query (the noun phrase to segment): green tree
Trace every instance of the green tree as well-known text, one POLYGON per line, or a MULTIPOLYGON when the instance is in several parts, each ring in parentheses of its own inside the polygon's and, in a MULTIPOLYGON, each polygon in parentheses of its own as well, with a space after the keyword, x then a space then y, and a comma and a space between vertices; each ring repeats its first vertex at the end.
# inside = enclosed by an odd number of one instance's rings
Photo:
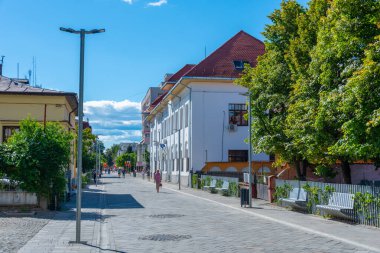
POLYGON ((120 150, 120 146, 116 144, 115 144, 110 147, 111 148, 106 149, 105 153, 105 157, 107 165, 110 167, 112 167, 113 166, 117 156, 118 151, 120 150))
POLYGON ((262 56, 258 58, 258 62, 256 68, 246 68, 242 77, 236 81, 239 84, 245 86, 250 90, 252 103, 251 108, 252 112, 252 144, 255 152, 275 153, 280 161, 288 161, 296 166, 298 178, 302 178, 299 165, 303 158, 299 151, 298 145, 294 145, 293 138, 286 135, 286 121, 289 105, 289 99, 293 85, 293 78, 288 55, 290 54, 291 42, 298 37, 298 21, 299 16, 305 13, 305 9, 295 1, 291 0, 287 1, 282 1, 280 9, 273 12, 269 17, 273 23, 266 26, 264 34, 266 38, 265 43, 266 49, 266 53, 262 56))
POLYGON ((339 110, 346 115, 350 115, 349 119, 344 122, 342 126, 342 134, 340 138, 330 149, 332 153, 339 154, 346 154, 350 156, 366 160, 370 159, 374 161, 377 169, 380 165, 380 100, 380 45, 380 36, 377 36, 377 40, 366 49, 366 57, 363 64, 348 81, 344 89, 343 98, 340 104, 339 110))
POLYGON ((125 165, 128 160, 131 164, 131 166, 133 169, 136 165, 136 154, 132 152, 133 153, 125 153, 117 157, 116 161, 116 165, 119 167, 124 167, 125 169, 125 165))
POLYGON ((315 128, 314 125, 316 108, 318 104, 319 95, 318 90, 313 89, 310 80, 309 67, 312 60, 311 53, 317 43, 317 34, 322 24, 321 20, 325 19, 332 0, 313 0, 309 2, 309 7, 307 11, 299 16, 297 21, 298 25, 298 36, 293 39, 290 43, 289 53, 287 55, 288 62, 292 73, 292 90, 290 98, 288 114, 286 120, 286 135, 293 140, 293 145, 296 146, 299 153, 303 160, 302 176, 306 176, 306 171, 309 163, 324 163, 321 159, 323 156, 323 151, 319 150, 316 144, 315 128))
POLYGON ((34 192, 39 196, 49 197, 53 194, 59 194, 64 192, 66 180, 65 177, 65 171, 68 169, 70 160, 70 149, 73 138, 73 135, 67 131, 58 123, 48 122, 45 127, 41 124, 30 119, 27 119, 20 122, 20 131, 15 133, 9 138, 7 143, 3 144, 8 151, 7 164, 12 166, 14 169, 8 173, 11 178, 20 182, 20 187, 27 191, 34 192))
POLYGON ((331 161, 341 160, 343 176, 346 183, 351 183, 350 162, 360 158, 346 150, 334 148, 335 144, 340 141, 343 135, 342 128, 343 124, 353 116, 352 112, 348 114, 344 114, 339 110, 342 99, 344 96, 344 87, 352 76, 354 72, 358 70, 362 64, 365 49, 369 44, 373 42, 375 37, 379 32, 376 22, 376 18, 379 14, 379 0, 364 0, 359 2, 356 0, 333 0, 325 18, 320 19, 321 25, 317 35, 317 43, 311 54, 312 59, 309 70, 310 76, 310 81, 309 85, 316 92, 318 92, 318 100, 315 101, 314 108, 316 113, 313 125, 315 130, 310 139, 316 140, 316 145, 310 152, 316 151, 320 156, 320 160, 325 160, 326 153, 330 157, 331 161))
POLYGON ((82 164, 83 172, 86 172, 91 171, 95 168, 96 162, 96 137, 92 132, 90 128, 87 128, 83 130, 83 135, 82 158, 82 164))

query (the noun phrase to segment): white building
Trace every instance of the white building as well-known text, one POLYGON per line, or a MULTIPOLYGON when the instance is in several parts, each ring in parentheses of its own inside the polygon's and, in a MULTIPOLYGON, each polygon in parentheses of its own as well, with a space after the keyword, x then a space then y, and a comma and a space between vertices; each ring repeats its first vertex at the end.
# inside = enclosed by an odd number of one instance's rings
MULTIPOLYGON (((197 65, 187 65, 176 73, 161 86, 163 90, 166 90, 166 94, 155 101, 156 105, 150 112, 147 118, 150 122, 150 150, 151 154, 150 165, 152 170, 159 169, 163 174, 163 178, 177 183, 179 170, 181 170, 181 181, 187 185, 189 172, 192 168, 193 172, 201 170, 208 162, 232 162, 248 160, 248 144, 244 142, 248 134, 248 125, 243 115, 247 113, 246 97, 242 95, 248 89, 234 84, 234 80, 241 75, 245 63, 255 66, 257 57, 264 53, 264 44, 260 41, 246 33, 241 31, 197 65)), ((268 161, 269 157, 265 154, 253 155, 254 160, 268 161)))

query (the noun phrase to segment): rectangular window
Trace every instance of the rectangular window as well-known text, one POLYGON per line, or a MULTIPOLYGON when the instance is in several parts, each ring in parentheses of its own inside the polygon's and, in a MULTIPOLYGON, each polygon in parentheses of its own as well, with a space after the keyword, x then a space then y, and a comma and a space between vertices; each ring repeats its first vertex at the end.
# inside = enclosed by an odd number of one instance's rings
POLYGON ((180 109, 180 113, 179 116, 180 114, 179 118, 180 116, 179 127, 181 130, 183 126, 183 108, 180 109))
POLYGON ((185 110, 185 127, 188 127, 188 122, 189 124, 188 120, 189 122, 189 105, 186 105, 185 110))
POLYGON ((244 118, 244 115, 247 114, 247 105, 245 104, 229 104, 229 124, 235 124, 239 126, 246 126, 248 125, 248 121, 244 118))
POLYGON ((4 126, 3 129, 3 142, 6 142, 9 137, 14 133, 19 131, 19 126, 4 126))
POLYGON ((228 158, 229 162, 247 162, 248 160, 248 150, 229 150, 228 153, 228 158))
POLYGON ((178 111, 176 111, 174 115, 174 130, 177 131, 178 131, 178 111))

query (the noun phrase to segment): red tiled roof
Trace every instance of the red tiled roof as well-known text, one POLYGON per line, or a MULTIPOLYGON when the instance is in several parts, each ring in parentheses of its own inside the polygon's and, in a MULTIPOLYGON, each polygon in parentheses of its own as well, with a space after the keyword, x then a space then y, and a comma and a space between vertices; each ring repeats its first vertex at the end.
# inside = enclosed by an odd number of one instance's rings
POLYGON ((169 78, 167 81, 167 83, 175 83, 181 79, 184 75, 196 66, 195 64, 187 64, 183 67, 169 78))
POLYGON ((148 110, 149 111, 150 111, 156 107, 161 101, 165 96, 167 93, 166 91, 165 93, 164 93, 156 98, 151 104, 148 110))
POLYGON ((188 72, 184 76, 199 77, 221 77, 236 78, 241 75, 241 71, 235 69, 233 61, 236 60, 240 60, 247 61, 252 66, 256 66, 257 61, 257 57, 265 53, 265 48, 264 43, 243 31, 242 30, 216 50, 188 72))

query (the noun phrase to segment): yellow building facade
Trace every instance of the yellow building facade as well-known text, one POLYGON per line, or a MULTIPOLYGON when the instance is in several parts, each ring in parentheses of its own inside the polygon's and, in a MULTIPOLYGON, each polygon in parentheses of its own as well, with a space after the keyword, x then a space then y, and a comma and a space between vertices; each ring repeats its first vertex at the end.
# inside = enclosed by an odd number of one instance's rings
MULTIPOLYGON (((77 114, 78 101, 77 98, 76 93, 57 91, 48 89, 38 88, 30 86, 25 82, 0 76, 0 143, 4 142, 15 131, 19 128, 19 122, 28 117, 41 123, 48 122, 59 122, 66 130, 74 132, 75 130, 75 118, 77 114)), ((71 148, 71 157, 70 168, 67 168, 70 173, 69 177, 74 178, 76 173, 75 169, 74 141, 71 148)))

